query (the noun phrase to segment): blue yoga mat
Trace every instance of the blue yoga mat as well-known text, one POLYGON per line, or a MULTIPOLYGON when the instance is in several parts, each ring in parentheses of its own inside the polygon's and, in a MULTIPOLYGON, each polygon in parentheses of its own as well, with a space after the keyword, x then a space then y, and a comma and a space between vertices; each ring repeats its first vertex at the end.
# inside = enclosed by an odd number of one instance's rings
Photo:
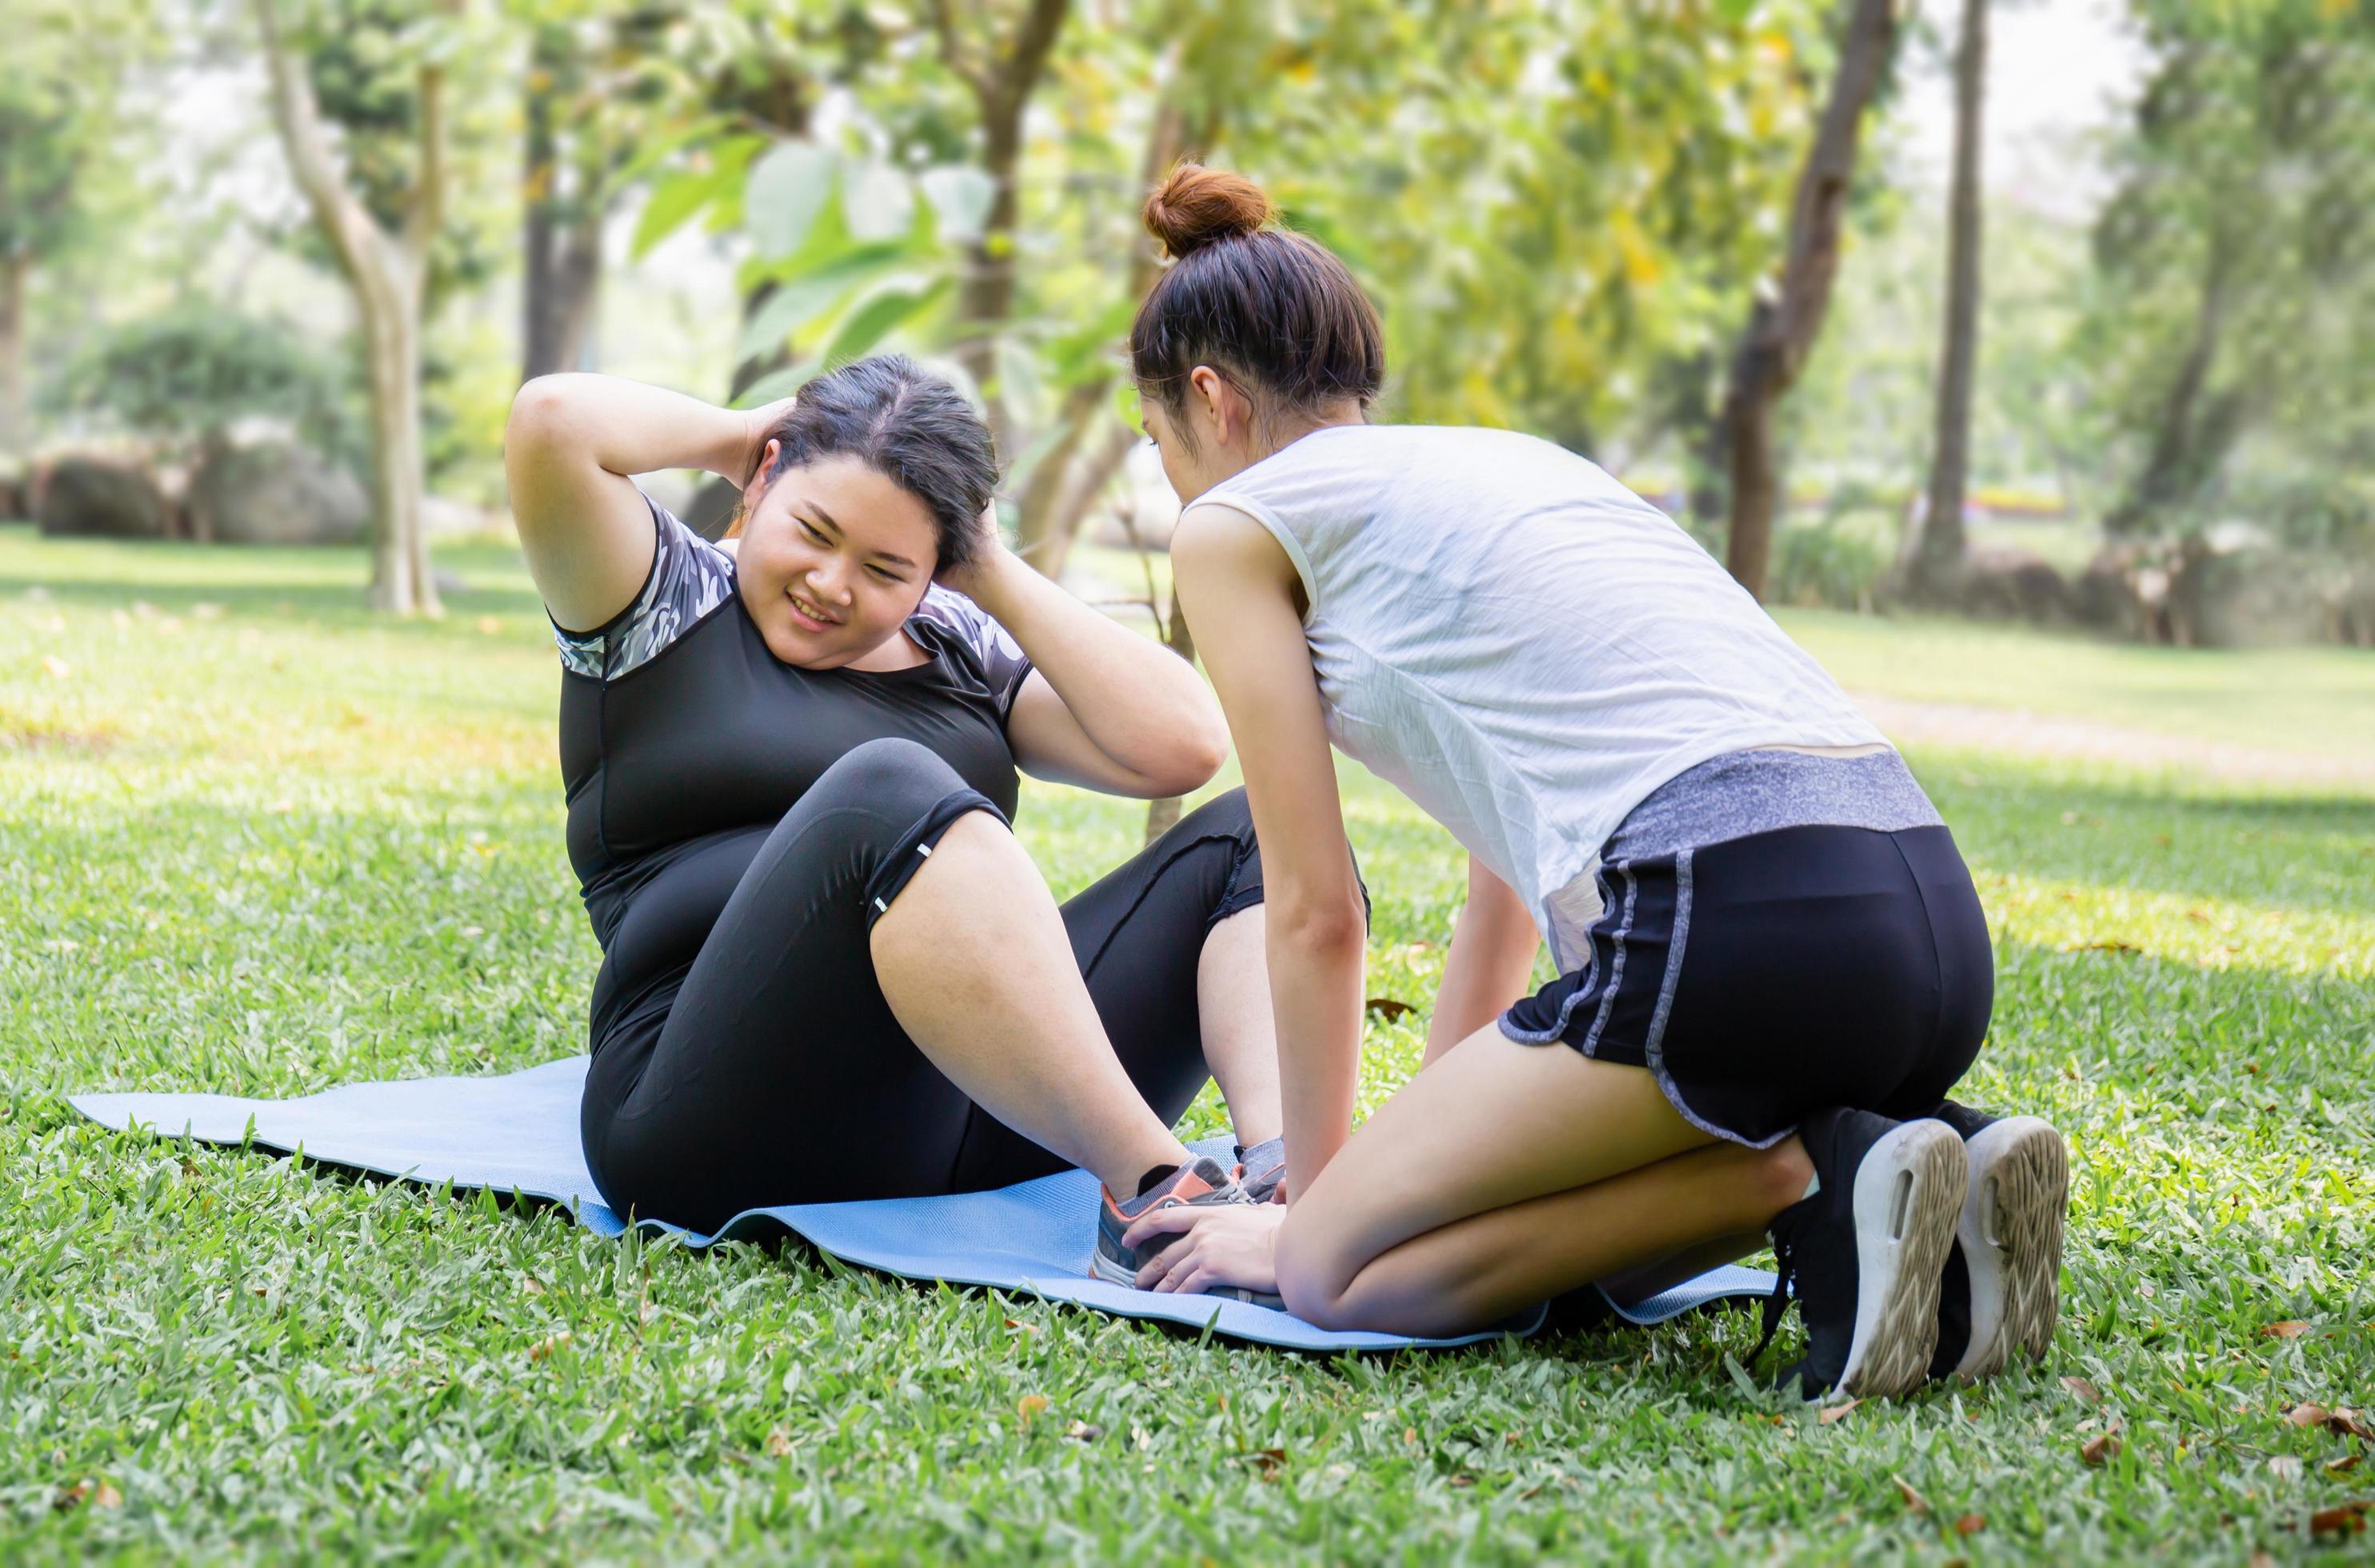
MULTIPOLYGON (((588 1058, 579 1055, 504 1076, 360 1083, 285 1102, 200 1093, 78 1094, 69 1101, 83 1115, 108 1126, 290 1153, 385 1176, 549 1199, 603 1235, 621 1234, 626 1222, 602 1202, 582 1158, 577 1105, 588 1058)), ((1453 1346, 1497 1337, 1503 1330, 1441 1339, 1319 1329, 1287 1314, 1242 1302, 1137 1291, 1087 1276, 1099 1190, 1092 1175, 1073 1170, 994 1191, 940 1197, 751 1208, 710 1236, 645 1220, 644 1231, 681 1236, 691 1246, 795 1233, 839 1259, 911 1279, 1000 1288, 1132 1317, 1162 1319, 1260 1344, 1324 1351, 1453 1346)), ((1725 1267, 1633 1306, 1611 1310, 1636 1324, 1656 1323, 1719 1300, 1768 1294, 1774 1277, 1762 1271, 1725 1267)), ((1542 1319, 1540 1310, 1507 1332, 1531 1332, 1542 1319)), ((1227 1159, 1222 1140, 1203 1147, 1227 1159)))

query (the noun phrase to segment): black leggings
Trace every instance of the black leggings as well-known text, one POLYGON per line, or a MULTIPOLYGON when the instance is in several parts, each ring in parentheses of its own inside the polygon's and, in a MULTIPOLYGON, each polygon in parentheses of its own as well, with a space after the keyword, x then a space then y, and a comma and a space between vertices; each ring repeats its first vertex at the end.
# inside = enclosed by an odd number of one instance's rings
MULTIPOLYGON (((612 1208, 709 1232, 738 1211, 761 1206, 981 1190, 1053 1173, 1066 1162, 994 1119, 939 1072, 899 1027, 881 992, 869 953, 868 931, 952 821, 973 810, 998 812, 934 753, 911 741, 882 738, 847 752, 763 836, 688 970, 643 992, 597 1042, 580 1111, 583 1143, 595 1182, 612 1208)), ((1261 863, 1241 789, 1206 804, 1061 909, 1077 961, 1122 1067, 1159 1118, 1174 1122, 1207 1081, 1196 992, 1199 952, 1215 924, 1262 901, 1261 863)), ((668 897, 666 880, 655 880, 635 900, 668 897)))

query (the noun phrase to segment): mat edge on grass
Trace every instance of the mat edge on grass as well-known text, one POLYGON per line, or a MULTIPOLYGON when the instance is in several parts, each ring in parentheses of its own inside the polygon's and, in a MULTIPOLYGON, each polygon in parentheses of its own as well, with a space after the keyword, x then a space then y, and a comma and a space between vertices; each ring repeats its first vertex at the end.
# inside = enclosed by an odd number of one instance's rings
MULTIPOLYGON (((600 1235, 620 1235, 627 1222, 600 1201, 577 1144, 576 1108, 587 1058, 577 1055, 505 1075, 409 1079, 349 1084, 288 1100, 180 1092, 76 1093, 66 1098, 77 1114, 111 1129, 229 1147, 253 1147, 415 1184, 506 1193, 550 1202, 600 1235), (470 1144, 474 1126, 486 1143, 470 1144)), ((1323 1351, 1451 1348, 1537 1331, 1547 1315, 1540 1307, 1502 1327, 1444 1338, 1320 1329, 1286 1314, 1243 1302, 1139 1291, 1093 1279, 1084 1272, 1097 1196, 1093 1177, 1071 1170, 984 1194, 752 1208, 706 1236, 651 1220, 638 1222, 643 1232, 679 1238, 691 1248, 793 1233, 840 1260, 912 1279, 1013 1291, 1128 1317, 1156 1320, 1277 1348, 1323 1351), (937 1234, 1029 1233, 1035 1220, 1039 1240, 1026 1250, 932 1240, 937 1234), (1050 1229, 1078 1226, 1080 1244, 1052 1242, 1050 1229), (1049 1255, 1080 1253, 1070 1268, 1049 1255)), ((1766 1293, 1771 1274, 1727 1267, 1613 1314, 1635 1324, 1654 1324, 1703 1305, 1766 1293)), ((1199 1150, 1229 1158, 1225 1138, 1201 1144, 1199 1150)))

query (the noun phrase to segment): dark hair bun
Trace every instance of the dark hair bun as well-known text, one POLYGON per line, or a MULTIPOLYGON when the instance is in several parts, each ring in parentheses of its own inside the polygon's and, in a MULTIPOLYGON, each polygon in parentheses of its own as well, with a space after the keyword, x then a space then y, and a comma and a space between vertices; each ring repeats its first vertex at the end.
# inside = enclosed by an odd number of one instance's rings
POLYGON ((1144 225, 1171 258, 1180 258, 1212 242, 1256 233, 1270 221, 1274 212, 1269 198, 1256 183, 1234 172, 1182 161, 1147 199, 1143 211, 1144 225))

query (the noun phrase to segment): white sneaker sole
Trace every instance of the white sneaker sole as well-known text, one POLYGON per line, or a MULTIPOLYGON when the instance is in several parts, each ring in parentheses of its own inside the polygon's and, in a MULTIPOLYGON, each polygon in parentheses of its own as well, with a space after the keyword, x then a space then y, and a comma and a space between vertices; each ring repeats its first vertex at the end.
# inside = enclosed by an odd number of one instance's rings
POLYGON ((2016 1347, 2040 1362, 2050 1347, 2058 1319, 2058 1291, 2068 1192, 2067 1149, 2059 1132, 2040 1117, 2022 1116, 1999 1121, 1979 1131, 1966 1147, 1968 1186, 1956 1229, 1970 1279, 1971 1337, 1954 1375, 1968 1383, 1996 1374, 2008 1364, 2016 1347))
POLYGON ((1837 1387, 1849 1397, 1887 1397, 1908 1393, 1925 1382, 1936 1346, 1942 1272, 1965 1204, 1967 1173, 1964 1144, 1952 1128, 1934 1119, 1906 1121, 1876 1142, 1857 1166, 1852 1200, 1858 1266, 1857 1306, 1850 1345, 1837 1387))
POLYGON ((1090 1273, 1092 1277, 1104 1281, 1136 1289, 1136 1269, 1112 1261, 1100 1249, 1093 1253, 1090 1273))

